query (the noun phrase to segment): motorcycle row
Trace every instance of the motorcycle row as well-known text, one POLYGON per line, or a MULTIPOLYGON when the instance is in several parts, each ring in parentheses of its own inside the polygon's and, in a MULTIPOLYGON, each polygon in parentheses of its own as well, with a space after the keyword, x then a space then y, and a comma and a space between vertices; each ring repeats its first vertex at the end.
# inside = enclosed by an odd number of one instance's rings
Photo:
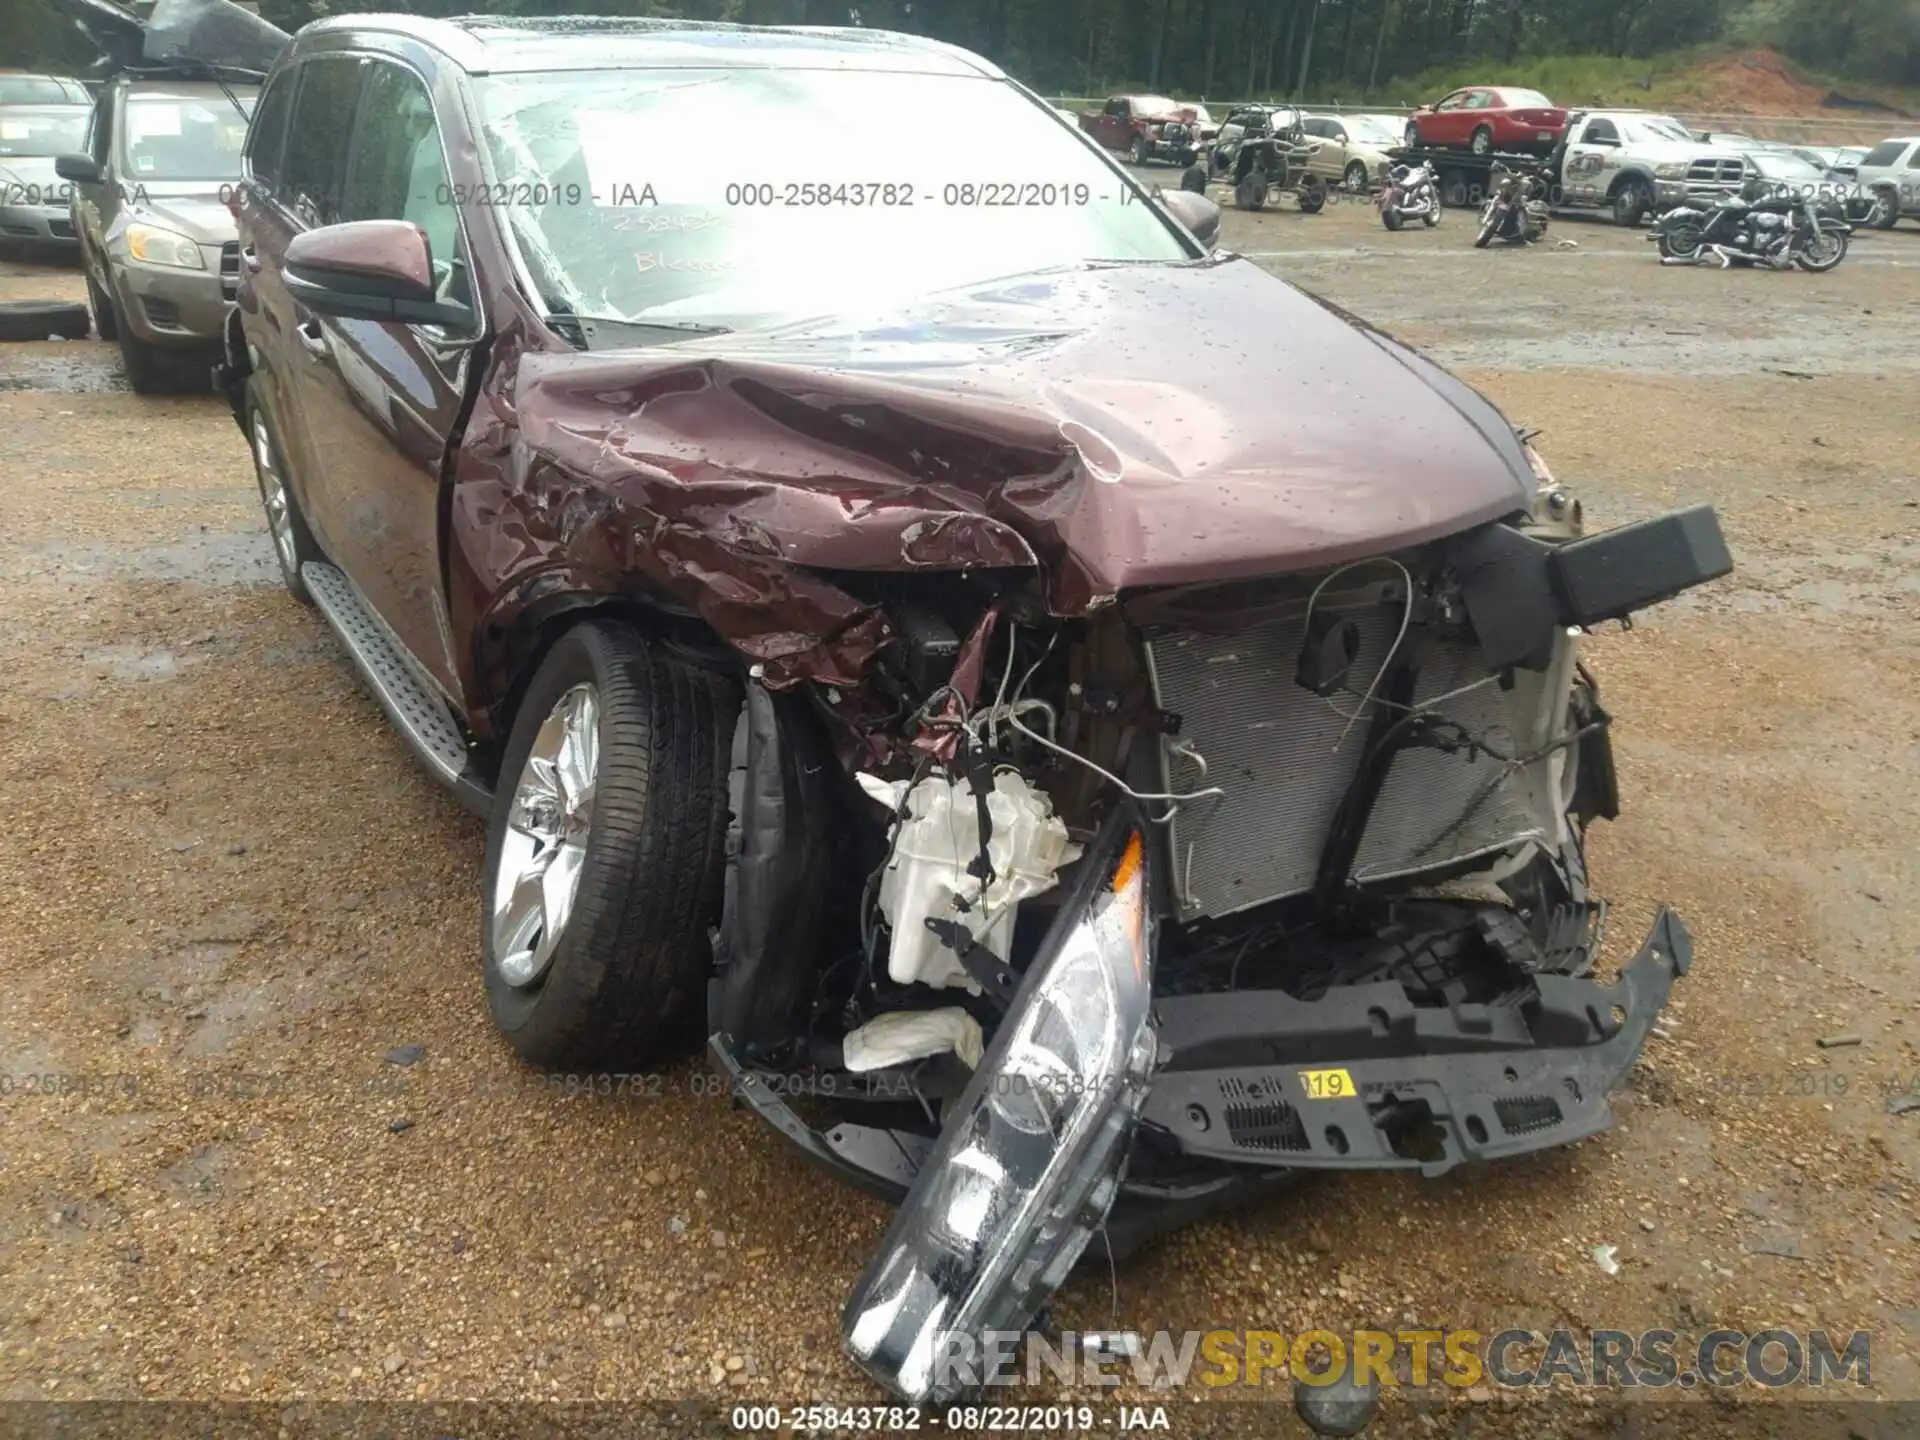
MULTIPOLYGON (((1813 195, 1762 185, 1704 203, 1677 206, 1657 215, 1647 239, 1658 244, 1662 264, 1793 267, 1816 273, 1833 270, 1846 256, 1853 227, 1838 209, 1813 195)), ((1545 237, 1549 221, 1548 185, 1542 171, 1498 164, 1493 168, 1491 192, 1481 211, 1475 246, 1484 249, 1495 243, 1530 246, 1545 237)), ((1377 200, 1384 228, 1396 232, 1415 220, 1431 228, 1440 222, 1441 202, 1438 178, 1430 162, 1395 164, 1377 200)))
MULTIPOLYGON (((1540 173, 1498 165, 1493 169, 1491 193, 1482 208, 1475 245, 1483 249, 1495 242, 1532 245, 1545 236, 1550 217, 1545 184, 1540 173)), ((1394 164, 1376 201, 1384 227, 1393 232, 1416 220, 1431 228, 1439 223, 1442 206, 1438 178, 1430 161, 1394 164)))

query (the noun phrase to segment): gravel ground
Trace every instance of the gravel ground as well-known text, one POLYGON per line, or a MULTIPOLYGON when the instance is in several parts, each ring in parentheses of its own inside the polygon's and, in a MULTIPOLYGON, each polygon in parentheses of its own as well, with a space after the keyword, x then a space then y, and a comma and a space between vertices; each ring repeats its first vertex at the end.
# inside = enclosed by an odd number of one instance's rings
MULTIPOLYGON (((837 1351, 837 1311, 886 1221, 883 1207, 817 1176, 749 1117, 708 1096, 691 1062, 639 1097, 570 1095, 518 1067, 490 1032, 476 966, 481 827, 417 769, 316 618, 278 587, 242 438, 214 397, 138 399, 119 385, 114 349, 97 341, 0 346, 0 727, 9 761, 0 770, 0 1114, 0 1399, 878 1399, 837 1351), (93 1077, 85 1094, 43 1094, 29 1076, 93 1077)), ((1523 424, 1602 525, 1700 499, 1720 506, 1740 572, 1592 645, 1616 728, 1626 812, 1594 845, 1617 960, 1668 900, 1693 926, 1698 955, 1604 1136, 1565 1150, 1433 1180, 1369 1175, 1307 1182, 1259 1211, 1170 1237, 1119 1271, 1075 1278, 1055 1309, 1063 1327, 1301 1329, 1316 1326, 1871 1330, 1873 1398, 1920 1401, 1920 1113, 1894 1114, 1897 1086, 1920 1086, 1920 391, 1920 231, 1865 235, 1830 276, 1662 269, 1640 236, 1572 220, 1532 251, 1472 251, 1468 214, 1393 237, 1356 204, 1227 217, 1222 240, 1455 366, 1523 424), (1598 1244, 1617 1246, 1618 1275, 1595 1264, 1598 1244)), ((1465 1402, 1429 1415, 1388 1407, 1372 1434, 1602 1433, 1601 1412, 1562 1398, 1528 1417, 1465 1402)), ((0 298, 83 295, 76 271, 0 263, 0 298)), ((1667 1391, 1687 1433, 1756 1434, 1748 1413, 1667 1391)), ((1230 1413, 1189 1393, 1158 1397, 1188 1434, 1224 1430, 1230 1413)), ((1846 1422, 1875 1435, 1891 1409, 1846 1422)))

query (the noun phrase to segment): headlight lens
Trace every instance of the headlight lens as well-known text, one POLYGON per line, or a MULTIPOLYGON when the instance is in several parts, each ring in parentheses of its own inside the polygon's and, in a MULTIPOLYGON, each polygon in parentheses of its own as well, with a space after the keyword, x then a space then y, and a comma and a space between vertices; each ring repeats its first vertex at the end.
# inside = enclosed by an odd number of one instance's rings
POLYGON ((842 1318, 848 1351, 874 1377, 917 1403, 950 1401, 980 1378, 969 1366, 982 1331, 1022 1331, 1083 1253, 1116 1197, 1118 1172, 1154 1066, 1156 1042, 1150 1021, 1152 946, 1143 837, 1129 827, 1121 844, 1100 847, 1097 886, 1081 890, 1038 959, 842 1318))
POLYGON ((183 234, 156 226, 136 223, 128 226, 125 233, 129 252, 134 259, 142 262, 189 269, 205 269, 204 261, 197 243, 183 234))
POLYGON ((1684 178, 1688 167, 1685 163, 1664 163, 1656 166, 1654 170, 1655 178, 1663 180, 1679 180, 1684 178))

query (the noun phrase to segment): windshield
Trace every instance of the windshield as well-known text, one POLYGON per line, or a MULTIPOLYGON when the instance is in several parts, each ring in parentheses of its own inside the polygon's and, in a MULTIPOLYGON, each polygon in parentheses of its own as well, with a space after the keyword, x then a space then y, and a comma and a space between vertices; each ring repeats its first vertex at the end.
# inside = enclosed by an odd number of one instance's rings
POLYGON ((977 77, 851 70, 752 69, 515 73, 477 80, 484 136, 505 220, 549 310, 616 322, 737 328, 836 313, 1041 269, 1103 261, 1176 262, 1190 258, 1186 244, 1082 138, 1006 82, 977 77), (965 126, 875 126, 874 115, 966 114, 965 126), (660 144, 665 136, 752 136, 719 156, 708 144, 660 144))
POLYGON ((50 157, 82 150, 90 111, 84 107, 59 106, 42 109, 10 108, 0 111, 0 158, 50 157))
MULTIPOLYGON (((238 179, 248 117, 218 92, 207 98, 132 97, 124 113, 123 138, 130 174, 142 181, 218 181, 238 179)), ((258 91, 236 89, 235 94, 250 113, 258 91)))
POLYGON ((0 76, 0 105, 29 104, 60 104, 85 101, 88 97, 84 89, 78 82, 51 77, 29 76, 0 76))
POLYGON ((1629 134, 1637 141, 1675 141, 1691 144, 1695 139, 1692 131, 1675 119, 1665 116, 1639 117, 1627 124, 1629 134))
POLYGON ((1391 117, 1368 115, 1360 115, 1346 118, 1341 122, 1346 126, 1351 140, 1381 146, 1399 145, 1404 135, 1404 123, 1391 117))
POLYGON ((1504 90, 1499 92, 1509 108, 1555 108, 1552 101, 1542 93, 1535 90, 1504 90))

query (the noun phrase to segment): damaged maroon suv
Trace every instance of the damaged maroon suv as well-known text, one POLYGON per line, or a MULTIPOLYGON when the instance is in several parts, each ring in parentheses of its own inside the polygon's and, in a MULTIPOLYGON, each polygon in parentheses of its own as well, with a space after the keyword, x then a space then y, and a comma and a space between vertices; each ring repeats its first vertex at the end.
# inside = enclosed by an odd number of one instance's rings
POLYGON ((1594 1134, 1692 949, 1668 911, 1613 981, 1592 976, 1603 913, 1582 860, 1585 827, 1618 809, 1605 711, 1578 639, 1731 568, 1711 508, 1584 534, 1581 507, 1487 400, 1394 340, 1210 243, 1219 213, 1203 197, 1146 190, 1029 92, 971 54, 907 35, 606 20, 433 20, 364 15, 309 26, 274 64, 253 121, 239 209, 243 272, 225 372, 289 588, 319 608, 420 760, 489 819, 479 952, 493 1020, 536 1066, 630 1070, 701 1040, 737 1098, 823 1167, 899 1202, 898 1217, 844 1312, 846 1346, 876 1378, 915 1400, 955 1395, 969 1338, 1026 1327, 1084 1252, 1111 1253, 1313 1170, 1417 1168, 1429 1175, 1594 1134), (968 115, 964 131, 871 122, 930 111, 968 115), (751 135, 723 159, 677 136, 751 135))

